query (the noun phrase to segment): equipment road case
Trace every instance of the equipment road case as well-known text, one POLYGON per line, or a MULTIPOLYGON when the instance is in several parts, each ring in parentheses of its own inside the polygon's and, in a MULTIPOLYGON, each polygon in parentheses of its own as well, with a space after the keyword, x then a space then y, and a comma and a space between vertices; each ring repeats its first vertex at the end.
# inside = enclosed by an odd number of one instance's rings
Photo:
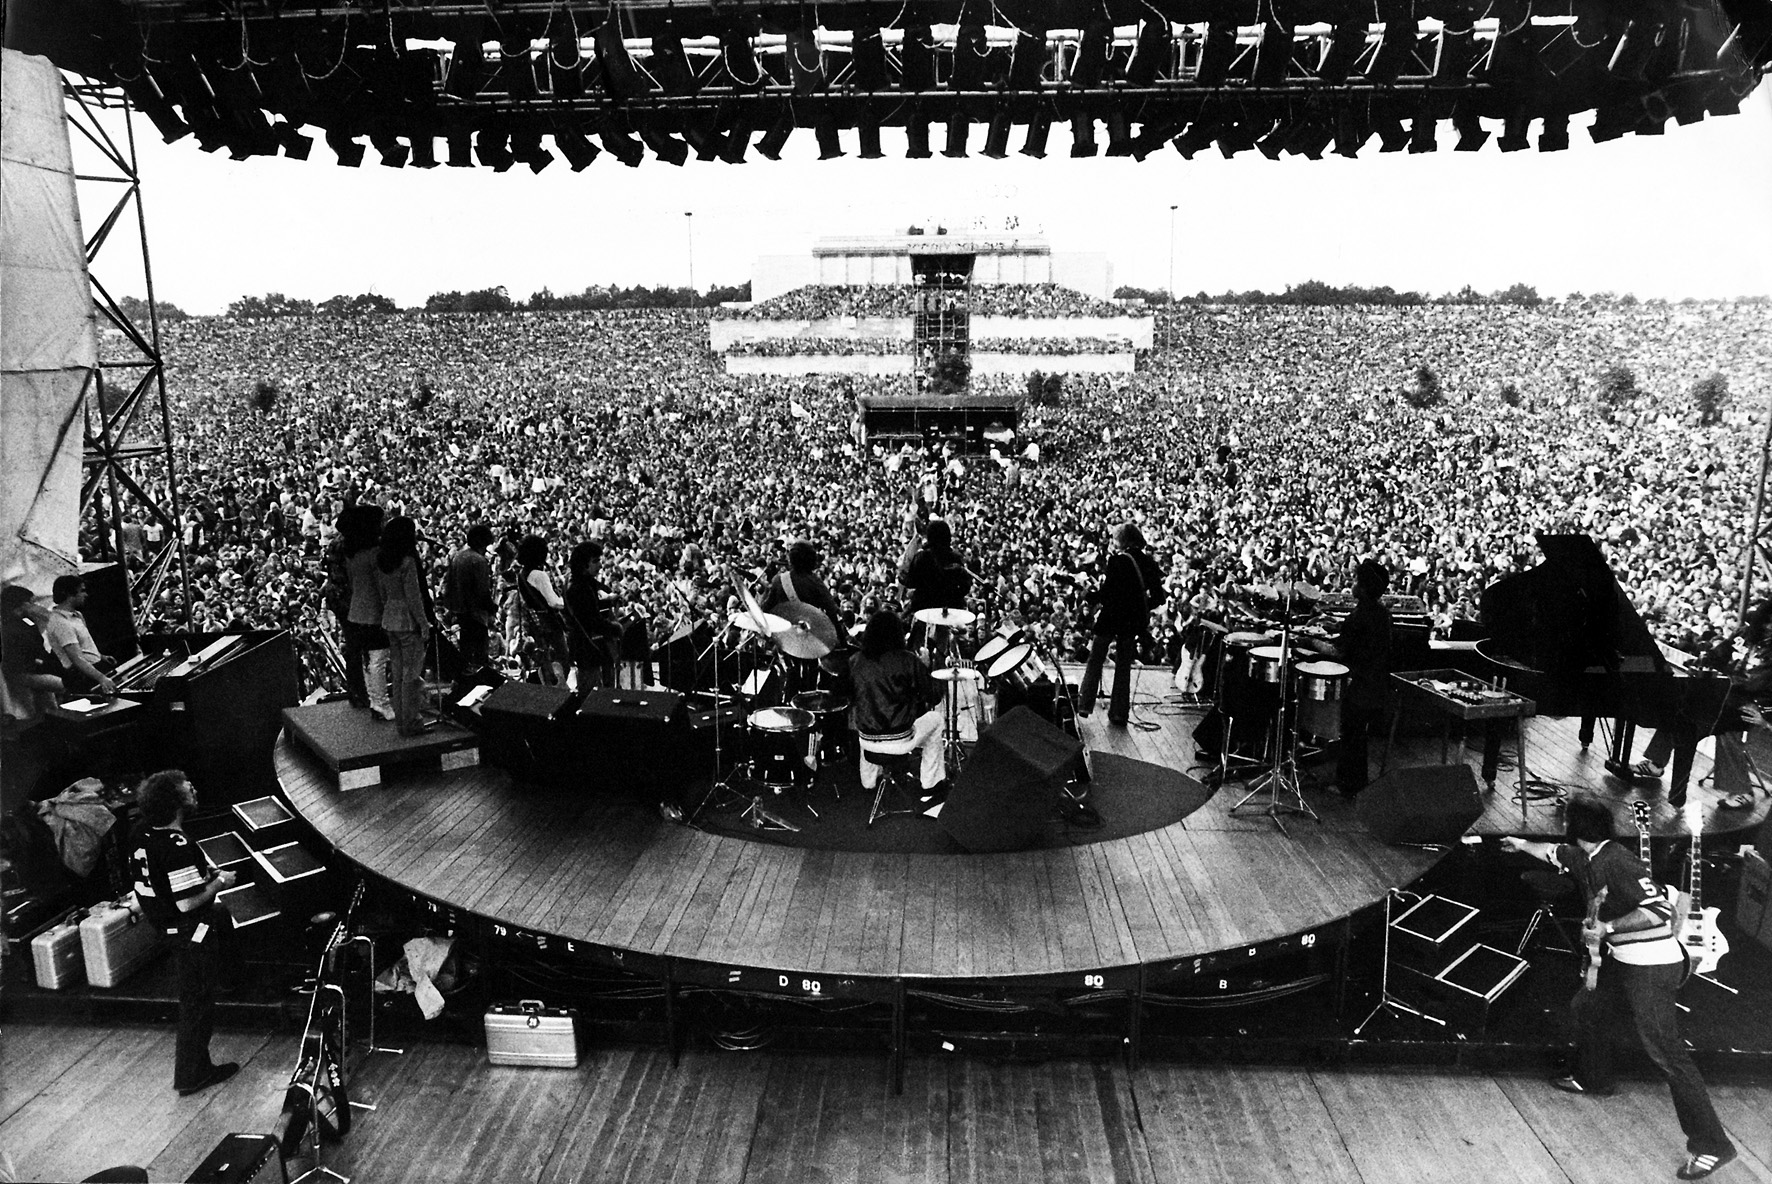
POLYGON ((579 1055, 575 1009, 548 1008, 539 1000, 523 1000, 513 1003, 495 1003, 485 1012, 484 1020, 489 1061, 495 1065, 532 1066, 574 1068, 578 1065, 579 1055))
POLYGON ((94 987, 115 987, 152 959, 160 948, 160 933, 153 924, 137 916, 122 902, 97 905, 79 926, 87 981, 94 987))
POLYGON ((81 983, 85 976, 79 914, 71 914, 57 921, 32 939, 31 946, 36 984, 43 989, 58 990, 81 983))

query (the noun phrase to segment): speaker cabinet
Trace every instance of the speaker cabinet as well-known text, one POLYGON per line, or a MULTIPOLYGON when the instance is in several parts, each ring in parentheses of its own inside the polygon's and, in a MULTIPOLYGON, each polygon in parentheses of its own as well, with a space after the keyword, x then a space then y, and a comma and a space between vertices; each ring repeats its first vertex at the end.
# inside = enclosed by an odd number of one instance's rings
POLYGON ((481 706, 482 762, 505 770, 524 781, 558 783, 570 774, 567 739, 562 723, 572 712, 576 699, 566 688, 513 681, 496 686, 481 706))
POLYGON ((1481 815, 1484 809, 1475 774, 1467 764, 1397 768, 1372 783, 1356 798, 1356 812, 1362 823, 1377 837, 1388 843, 1411 844, 1444 844, 1456 842, 1481 815))
POLYGON ((1037 843, 1057 813, 1059 794, 1067 767, 1080 758, 1081 744, 1026 707, 1019 707, 1002 716, 982 735, 952 787, 939 819, 953 840, 971 852, 1019 851, 1037 843))

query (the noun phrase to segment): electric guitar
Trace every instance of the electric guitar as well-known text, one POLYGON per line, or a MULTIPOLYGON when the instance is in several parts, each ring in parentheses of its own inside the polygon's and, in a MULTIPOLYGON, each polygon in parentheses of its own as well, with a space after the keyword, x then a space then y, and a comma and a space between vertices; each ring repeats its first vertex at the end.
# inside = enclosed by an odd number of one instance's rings
POLYGON ((1677 937, 1688 954, 1692 975, 1709 975, 1715 972, 1721 958, 1730 951, 1729 943, 1717 927, 1718 907, 1703 907, 1701 895, 1702 855, 1699 835, 1693 835, 1689 860, 1689 887, 1690 903, 1677 937))
POLYGON ((1638 837, 1639 858, 1649 875, 1653 876, 1651 837, 1650 839, 1651 808, 1649 802, 1639 799, 1631 803, 1633 822, 1637 829, 1638 837))
POLYGON ((1603 885, 1594 893, 1587 909, 1583 932, 1586 961, 1584 972, 1584 989, 1591 992, 1597 988, 1603 945, 1603 936, 1598 927, 1598 913, 1608 894, 1609 888, 1603 885))

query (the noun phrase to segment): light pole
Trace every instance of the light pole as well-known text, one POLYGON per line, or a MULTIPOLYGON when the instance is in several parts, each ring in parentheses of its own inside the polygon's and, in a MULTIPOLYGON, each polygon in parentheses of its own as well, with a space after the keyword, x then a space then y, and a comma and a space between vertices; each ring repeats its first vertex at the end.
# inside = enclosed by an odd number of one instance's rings
POLYGON ((688 271, 689 287, 692 297, 695 292, 693 245, 693 211, 684 211, 688 253, 688 271))
POLYGON ((1170 216, 1169 225, 1168 286, 1168 293, 1171 306, 1165 333, 1165 349, 1172 345, 1173 320, 1175 299, 1174 262, 1175 254, 1175 228, 1177 205, 1172 203, 1169 207, 1170 216))

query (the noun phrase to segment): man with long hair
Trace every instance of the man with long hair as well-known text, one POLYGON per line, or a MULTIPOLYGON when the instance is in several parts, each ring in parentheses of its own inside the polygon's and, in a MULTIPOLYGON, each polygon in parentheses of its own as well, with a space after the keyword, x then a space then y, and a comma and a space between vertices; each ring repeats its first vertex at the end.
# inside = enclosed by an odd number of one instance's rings
POLYGON ((1114 533, 1115 554, 1108 561, 1100 588, 1089 596, 1098 604, 1091 647, 1079 695, 1078 713, 1087 717, 1093 711, 1110 645, 1115 651, 1115 679, 1108 710, 1108 723, 1123 726, 1129 722, 1132 670, 1138 644, 1149 632, 1149 612, 1164 602, 1163 572, 1147 553, 1143 533, 1135 523, 1125 521, 1114 533))
POLYGON ((1676 1115, 1687 1138, 1688 1159, 1675 1175, 1684 1181, 1704 1178, 1736 1156, 1679 1030, 1675 995, 1684 973, 1685 953, 1672 930, 1672 902, 1633 850, 1613 840, 1614 826, 1611 808, 1596 796, 1582 793, 1567 803, 1565 844, 1534 842, 1511 836, 1501 839, 1503 850, 1528 854, 1573 877, 1593 919, 1584 924, 1583 935, 1592 950, 1604 949, 1596 990, 1578 990, 1573 1005, 1577 1033, 1574 1071, 1551 1082, 1563 1092, 1607 1096, 1614 1093, 1613 1040, 1618 1031, 1633 1030, 1645 1051, 1670 1085, 1676 1115))
POLYGON ((213 1031, 216 984, 225 961, 232 919, 217 897, 236 883, 234 872, 216 869, 182 827, 188 813, 196 807, 197 794, 181 770, 164 770, 144 778, 135 791, 141 820, 130 858, 134 895, 147 922, 159 927, 175 945, 178 973, 179 1003, 173 1086, 184 1097, 231 1078, 239 1068, 235 1063, 214 1064, 207 1049, 213 1031))
MULTIPOLYGON (((854 719, 862 750, 886 754, 921 752, 919 780, 926 797, 938 797, 945 770, 940 735, 943 726, 941 693, 923 660, 907 648, 905 625, 894 612, 878 612, 866 624, 857 653, 850 658, 854 719)), ((880 770, 864 757, 859 768, 864 789, 875 788, 880 770)))

